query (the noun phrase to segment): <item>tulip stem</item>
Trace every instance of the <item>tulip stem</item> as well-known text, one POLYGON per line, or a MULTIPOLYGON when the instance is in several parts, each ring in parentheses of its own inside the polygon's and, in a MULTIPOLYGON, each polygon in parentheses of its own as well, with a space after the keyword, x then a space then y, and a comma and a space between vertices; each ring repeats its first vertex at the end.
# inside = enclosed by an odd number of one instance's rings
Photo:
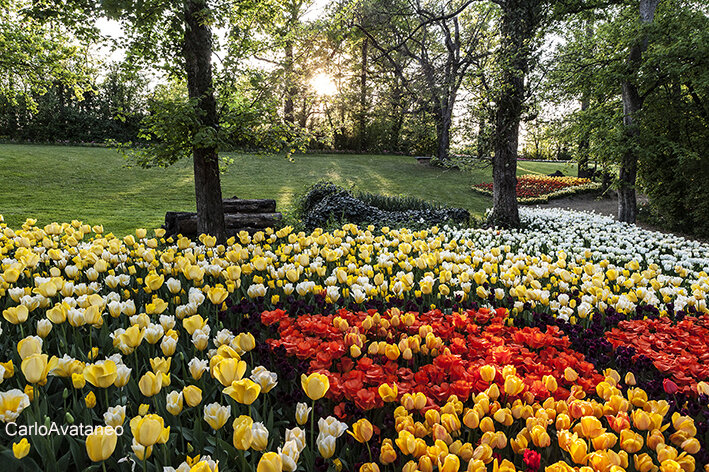
POLYGON ((147 472, 147 447, 143 452, 144 455, 143 460, 143 471, 146 472, 147 472))
POLYGON ((102 461, 102 468, 103 472, 107 472, 106 471, 105 461, 102 461))
POLYGON ((312 410, 311 431, 311 445, 313 453, 314 453, 315 449, 315 438, 314 434, 315 414, 315 400, 312 400, 312 410))

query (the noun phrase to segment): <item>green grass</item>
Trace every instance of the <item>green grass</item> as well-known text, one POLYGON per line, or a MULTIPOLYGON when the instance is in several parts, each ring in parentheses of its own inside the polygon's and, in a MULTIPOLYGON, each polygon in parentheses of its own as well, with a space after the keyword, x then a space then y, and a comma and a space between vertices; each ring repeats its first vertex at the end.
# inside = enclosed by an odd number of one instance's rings
MULTIPOLYGON (((103 224, 105 230, 123 236, 138 227, 154 228, 163 224, 165 212, 170 210, 191 211, 195 209, 191 161, 184 161, 165 169, 127 168, 128 163, 116 151, 102 148, 31 145, 0 145, 0 213, 10 227, 19 227, 26 218, 37 218, 39 224, 77 220, 92 224, 103 224)), ((370 192, 391 195, 410 195, 427 200, 466 208, 479 217, 491 203, 491 198, 472 192, 471 185, 491 180, 491 168, 467 172, 448 170, 420 165, 412 157, 379 155, 319 154, 299 155, 291 163, 281 156, 265 156, 250 154, 229 154, 235 160, 222 177, 223 197, 258 198, 276 198, 278 211, 291 210, 295 198, 307 186, 321 179, 328 179, 340 185, 370 192)), ((520 162, 518 173, 550 173, 558 169, 569 175, 576 175, 575 164, 520 162)))

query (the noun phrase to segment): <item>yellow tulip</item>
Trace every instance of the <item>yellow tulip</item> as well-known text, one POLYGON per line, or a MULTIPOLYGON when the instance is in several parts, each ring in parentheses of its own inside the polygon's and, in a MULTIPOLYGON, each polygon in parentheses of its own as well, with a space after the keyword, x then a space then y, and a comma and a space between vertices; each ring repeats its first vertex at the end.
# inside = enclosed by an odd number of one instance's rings
POLYGON ((206 321, 199 315, 194 315, 183 319, 183 326, 190 336, 197 330, 202 329, 206 325, 206 321))
POLYGON ((12 450, 14 455, 16 459, 21 459, 28 455, 30 451, 31 446, 27 439, 28 438, 23 438, 18 442, 12 444, 12 450))
POLYGON ((224 302, 227 297, 229 293, 223 286, 219 285, 218 286, 210 288, 207 295, 212 304, 219 305, 224 302))
POLYGON ((235 381, 242 379, 247 367, 246 363, 236 358, 227 358, 217 363, 214 367, 212 374, 223 386, 230 386, 235 381))
POLYGON ((243 380, 234 381, 230 386, 225 388, 223 392, 228 395, 236 401, 243 404, 248 405, 252 404, 258 397, 261 391, 260 385, 249 379, 241 379, 243 380))
POLYGON ((89 365, 84 368, 83 375, 87 382, 96 387, 103 388, 107 388, 113 384, 118 376, 117 371, 117 367, 114 361, 110 360, 106 360, 89 365))
POLYGON ((167 428, 164 427, 164 421, 161 416, 154 414, 150 414, 143 416, 137 416, 130 420, 130 425, 131 431, 134 438, 139 444, 145 447, 150 447, 157 443, 161 438, 167 428))
POLYGON ((86 407, 90 409, 94 408, 96 405, 96 397, 93 391, 87 394, 84 399, 86 407))
POLYGON ((72 380, 72 384, 75 389, 81 389, 85 386, 86 382, 84 375, 80 373, 72 373, 71 376, 72 380))
POLYGON ((152 272, 146 276, 144 281, 146 286, 152 291, 156 291, 163 285, 164 281, 164 276, 159 274, 152 272))
POLYGON ((479 371, 482 378, 485 382, 490 383, 493 381, 496 375, 496 369, 494 366, 490 365, 486 365, 481 367, 479 371))
POLYGON ((347 432, 354 437, 358 442, 363 443, 368 442, 371 438, 373 434, 373 426, 366 418, 362 418, 352 425, 352 431, 347 432))
POLYGON ((147 397, 151 397, 157 394, 161 391, 163 382, 163 375, 160 373, 156 374, 152 372, 148 372, 143 375, 139 381, 138 385, 140 390, 143 395, 147 397))
POLYGON ((23 305, 18 305, 20 306, 13 307, 3 310, 3 317, 9 322, 13 324, 18 324, 23 323, 27 320, 29 312, 28 308, 23 305))
POLYGON ((234 432, 233 437, 233 443, 235 448, 241 450, 248 450, 251 446, 253 421, 251 417, 244 415, 240 415, 233 423, 234 432))
POLYGON ((268 452, 263 455, 259 461, 257 468, 257 472, 282 472, 283 463, 280 455, 274 452, 268 452))
POLYGON ((392 440, 387 438, 382 442, 380 455, 379 457, 381 464, 387 465, 393 463, 397 458, 397 454, 393 446, 392 440))
POLYGON ((384 402, 392 402, 396 401, 398 394, 398 389, 395 383, 390 386, 389 384, 383 384, 378 387, 378 392, 380 396, 384 402))
POLYGON ((112 427, 103 427, 99 428, 95 428, 93 432, 87 436, 85 443, 88 456, 94 462, 99 462, 108 459, 115 450, 117 442, 117 435, 115 431, 112 427))
POLYGON ((183 388, 183 394, 185 401, 190 407, 194 407, 201 403, 202 399, 202 390, 196 386, 191 385, 183 388))
POLYGON ((22 361, 21 368, 27 382, 33 384, 43 385, 47 382, 48 368, 48 356, 45 354, 33 354, 22 361))
POLYGON ((312 400, 318 400, 324 397, 329 389, 329 379, 326 375, 318 373, 313 373, 308 376, 304 374, 301 375, 301 386, 308 397, 312 400))

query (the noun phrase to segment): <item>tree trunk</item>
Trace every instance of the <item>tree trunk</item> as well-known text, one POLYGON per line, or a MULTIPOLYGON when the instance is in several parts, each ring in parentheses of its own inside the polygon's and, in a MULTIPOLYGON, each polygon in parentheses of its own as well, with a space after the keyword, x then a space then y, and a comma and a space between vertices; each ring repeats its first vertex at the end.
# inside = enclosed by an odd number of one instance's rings
MULTIPOLYGON (((215 99, 213 91, 211 59, 211 32, 208 23, 208 9, 204 0, 186 0, 185 13, 184 56, 187 75, 187 85, 190 99, 197 100, 198 121, 201 129, 209 128, 215 138, 218 124, 215 99)), ((198 232, 214 236, 221 242, 225 241, 225 228, 220 179, 216 138, 207 142, 193 145, 194 176, 195 184, 196 206, 198 218, 198 232)))
POLYGON ((449 159, 450 137, 450 131, 452 120, 452 111, 448 109, 443 109, 435 113, 436 121, 437 143, 437 148, 436 155, 437 159, 442 161, 449 159))
POLYGON ((358 128, 358 132, 356 148, 357 152, 362 152, 366 147, 366 129, 367 107, 367 90, 368 56, 368 38, 365 38, 362 42, 362 47, 361 51, 362 57, 360 76, 360 90, 359 105, 358 128))
POLYGON ((397 152, 401 151, 400 140, 401 130, 403 126, 404 118, 404 112, 402 104, 402 94, 397 78, 397 82, 392 93, 392 124, 391 133, 389 139, 389 150, 392 152, 397 152))
MULTIPOLYGON (((579 142, 579 155, 577 173, 578 178, 590 178, 591 174, 589 167, 589 139, 587 131, 584 130, 579 142)), ((587 110, 589 106, 589 99, 584 95, 581 102, 581 110, 582 112, 587 110)))
POLYGON ((292 124, 295 123, 294 104, 294 99, 296 92, 293 83, 294 69, 293 71, 294 61, 293 40, 287 39, 285 45, 285 71, 286 93, 284 107, 284 117, 285 121, 292 124))
POLYGON ((501 83, 502 89, 496 114, 496 123, 493 165, 493 208, 488 220, 489 224, 505 227, 518 227, 520 223, 516 194, 516 173, 519 127, 525 95, 524 81, 528 70, 529 43, 536 30, 532 15, 526 15, 526 9, 535 9, 537 2, 529 2, 535 5, 521 6, 506 4, 501 20, 502 52, 502 68, 501 83))
MULTIPOLYGON (((639 134, 637 113, 642 109, 643 101, 636 82, 638 71, 642 63, 642 55, 647 48, 647 37, 631 47, 628 59, 628 64, 632 74, 622 85, 623 118, 626 140, 626 148, 623 154, 619 171, 618 210, 618 221, 630 223, 635 223, 637 216, 637 205, 635 187, 637 172, 637 157, 635 143, 639 134)), ((660 0, 639 0, 639 14, 641 23, 647 24, 653 21, 655 11, 660 0)))

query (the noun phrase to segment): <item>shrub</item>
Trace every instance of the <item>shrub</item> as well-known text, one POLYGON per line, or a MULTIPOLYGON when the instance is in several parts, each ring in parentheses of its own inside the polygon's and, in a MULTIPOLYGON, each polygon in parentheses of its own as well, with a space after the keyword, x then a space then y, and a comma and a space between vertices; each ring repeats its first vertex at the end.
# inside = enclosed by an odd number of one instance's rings
POLYGON ((372 224, 378 227, 389 226, 395 227, 402 226, 417 227, 448 223, 467 224, 471 218, 469 212, 461 208, 453 208, 424 201, 413 197, 399 196, 385 196, 362 192, 354 193, 330 182, 319 182, 310 188, 298 203, 298 210, 304 226, 309 229, 349 223, 360 225, 372 224))

